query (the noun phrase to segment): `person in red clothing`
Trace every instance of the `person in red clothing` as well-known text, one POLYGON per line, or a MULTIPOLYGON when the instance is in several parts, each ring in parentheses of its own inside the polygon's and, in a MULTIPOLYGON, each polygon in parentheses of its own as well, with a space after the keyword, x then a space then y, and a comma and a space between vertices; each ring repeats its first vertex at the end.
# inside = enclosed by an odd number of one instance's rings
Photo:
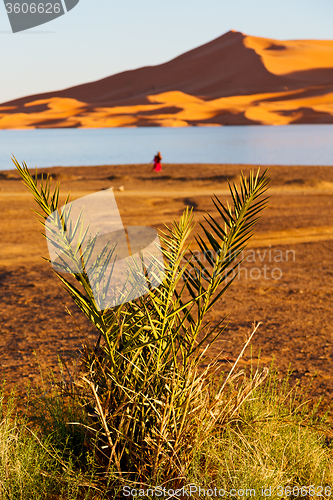
POLYGON ((158 152, 155 156, 153 161, 154 165, 152 169, 153 170, 157 172, 160 172, 162 170, 162 166, 161 163, 162 157, 160 152, 158 152))

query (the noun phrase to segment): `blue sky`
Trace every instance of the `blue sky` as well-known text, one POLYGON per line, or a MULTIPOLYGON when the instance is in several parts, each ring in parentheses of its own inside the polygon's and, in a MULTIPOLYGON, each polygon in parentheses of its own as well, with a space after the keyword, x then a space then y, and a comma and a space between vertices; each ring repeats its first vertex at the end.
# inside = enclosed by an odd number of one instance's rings
POLYGON ((4 5, 0 0, 0 53, 1 69, 0 102, 31 94, 61 89, 74 85, 99 79, 121 71, 164 62, 184 52, 211 40, 232 29, 253 35, 282 39, 333 39, 333 0, 264 0, 140 0, 81 0, 75 8, 65 15, 47 24, 22 33, 12 34, 4 5))

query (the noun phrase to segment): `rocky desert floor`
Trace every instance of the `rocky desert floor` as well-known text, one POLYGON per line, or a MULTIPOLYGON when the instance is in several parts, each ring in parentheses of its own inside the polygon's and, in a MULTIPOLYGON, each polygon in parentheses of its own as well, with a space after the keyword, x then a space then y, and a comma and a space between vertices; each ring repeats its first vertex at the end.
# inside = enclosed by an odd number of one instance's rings
MULTIPOLYGON (((329 167, 269 166, 271 179, 269 204, 256 227, 256 233, 248 247, 240 274, 211 314, 214 323, 228 314, 229 325, 211 353, 212 357, 222 349, 221 366, 225 369, 236 359, 254 323, 261 323, 249 349, 245 352, 241 366, 259 362, 261 366, 271 366, 272 359, 281 377, 291 368, 293 372, 292 381, 299 380, 304 387, 312 380, 309 396, 314 399, 322 397, 326 407, 333 402, 332 384, 333 380, 333 169, 329 167)), ((58 378, 58 356, 68 361, 79 351, 83 337, 93 339, 97 335, 63 289, 48 263, 41 256, 48 257, 46 241, 39 232, 42 228, 31 209, 36 209, 32 196, 23 185, 15 170, 0 172, 0 222, 1 234, 0 257, 0 350, 1 376, 5 378, 8 389, 16 385, 22 394, 29 384, 41 384, 41 372, 45 378, 53 371, 58 378), (66 311, 67 307, 72 313, 72 318, 66 311)), ((70 192, 76 198, 113 186, 123 224, 161 228, 179 218, 186 206, 193 207, 196 223, 203 222, 206 211, 217 213, 211 198, 215 194, 224 202, 229 201, 227 178, 238 184, 240 172, 246 173, 258 167, 243 165, 164 165, 161 174, 153 173, 149 165, 78 167, 58 167, 38 170, 51 174, 53 181, 60 181, 62 200, 70 192)))

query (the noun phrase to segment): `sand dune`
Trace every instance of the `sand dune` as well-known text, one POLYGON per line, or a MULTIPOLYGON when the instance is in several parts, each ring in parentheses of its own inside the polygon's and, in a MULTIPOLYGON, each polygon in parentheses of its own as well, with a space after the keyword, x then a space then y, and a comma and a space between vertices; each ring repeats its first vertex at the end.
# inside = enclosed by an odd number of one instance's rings
POLYGON ((245 36, 244 41, 245 47, 252 49, 260 56, 265 67, 270 73, 277 75, 286 75, 300 71, 306 71, 316 69, 332 68, 333 62, 333 41, 323 40, 309 40, 277 41, 272 39, 250 36, 245 36))
POLYGON ((98 81, 55 92, 26 97, 0 105, 0 129, 77 127, 82 128, 156 126, 204 126, 242 124, 284 125, 294 123, 333 123, 333 41, 321 40, 304 40, 284 41, 244 35, 233 30, 220 37, 161 65, 120 73, 98 81))

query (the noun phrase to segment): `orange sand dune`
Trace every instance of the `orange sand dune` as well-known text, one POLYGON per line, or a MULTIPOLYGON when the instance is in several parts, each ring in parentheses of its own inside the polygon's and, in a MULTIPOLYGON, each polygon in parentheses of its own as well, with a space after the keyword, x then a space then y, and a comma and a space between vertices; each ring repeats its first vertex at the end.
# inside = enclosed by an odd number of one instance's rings
POLYGON ((273 39, 249 36, 245 36, 244 41, 245 47, 252 49, 260 56, 265 67, 269 72, 278 75, 285 75, 299 71, 305 71, 314 69, 333 68, 333 41, 329 40, 309 40, 277 41, 273 39))
POLYGON ((0 105, 0 129, 77 127, 82 128, 154 126, 197 126, 261 124, 270 125, 284 125, 294 123, 333 123, 333 41, 321 40, 306 40, 282 41, 245 35, 233 30, 220 37, 161 65, 120 73, 98 81, 55 92, 26 97, 0 105))

